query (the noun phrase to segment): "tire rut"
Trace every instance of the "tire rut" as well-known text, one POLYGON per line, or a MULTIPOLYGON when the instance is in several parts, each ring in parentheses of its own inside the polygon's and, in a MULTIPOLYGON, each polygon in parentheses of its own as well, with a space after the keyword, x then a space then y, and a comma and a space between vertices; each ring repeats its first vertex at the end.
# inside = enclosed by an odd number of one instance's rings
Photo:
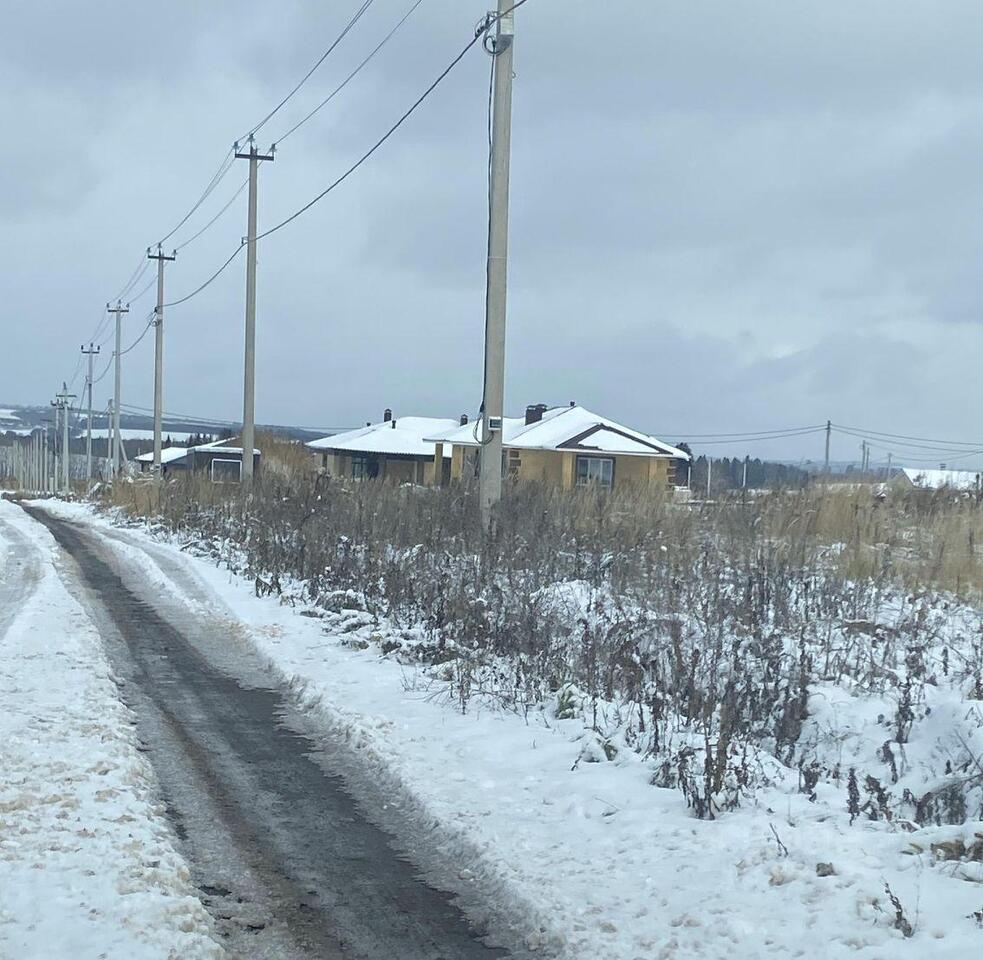
MULTIPOLYGON (((365 818, 340 776, 330 774, 314 760, 319 745, 285 726, 289 705, 281 691, 238 681, 212 664, 176 625, 126 584, 99 545, 99 535, 30 507, 24 509, 46 526, 77 566, 87 605, 104 636, 121 685, 121 695, 138 717, 140 733, 199 890, 224 945, 233 956, 349 960, 489 960, 511 956, 505 950, 487 945, 447 894, 428 885, 388 834, 365 818)), ((188 625, 190 637, 201 624, 188 625)))

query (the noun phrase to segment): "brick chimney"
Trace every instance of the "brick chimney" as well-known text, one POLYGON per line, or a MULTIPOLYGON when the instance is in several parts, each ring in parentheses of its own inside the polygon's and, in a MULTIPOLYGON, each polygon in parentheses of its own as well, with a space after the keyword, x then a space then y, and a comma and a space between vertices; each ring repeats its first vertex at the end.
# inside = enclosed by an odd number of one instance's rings
POLYGON ((384 412, 383 422, 387 423, 391 421, 393 417, 392 416, 392 411, 390 408, 386 408, 384 412))
POLYGON ((525 424, 528 425, 541 421, 543 416, 547 409, 545 404, 527 405, 525 416, 525 424))
POLYGON ((465 413, 460 416, 459 422, 461 426, 468 424, 469 420, 469 416, 465 413))

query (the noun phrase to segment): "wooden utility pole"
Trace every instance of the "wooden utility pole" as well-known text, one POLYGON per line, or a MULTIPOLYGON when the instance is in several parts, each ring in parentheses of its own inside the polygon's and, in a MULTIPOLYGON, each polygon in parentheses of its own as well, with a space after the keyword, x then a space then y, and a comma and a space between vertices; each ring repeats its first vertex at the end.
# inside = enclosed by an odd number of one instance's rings
POLYGON ((256 311, 256 250, 258 165, 262 161, 271 163, 274 159, 273 149, 266 155, 259 154, 250 135, 248 152, 241 154, 235 144, 235 158, 249 160, 247 232, 246 297, 245 316, 244 381, 243 406, 243 422, 241 439, 242 457, 241 479, 244 484, 251 483, 253 475, 253 459, 255 420, 255 333, 256 311))
POLYGON ((87 350, 83 344, 80 351, 87 356, 88 365, 86 380, 87 402, 86 460, 86 478, 89 483, 92 479, 92 401, 93 379, 93 357, 99 354, 100 346, 94 346, 91 342, 87 350))
POLYGON ((481 444, 479 470, 479 500, 482 522, 486 531, 491 529, 495 509, 501 498, 502 476, 507 283, 510 158, 514 33, 513 0, 499 0, 494 36, 486 40, 485 47, 494 58, 492 138, 490 168, 489 224, 486 275, 486 300, 483 401, 481 415, 481 444))
POLYGON ((155 338, 154 401, 154 437, 152 473, 156 477, 161 477, 162 425, 162 372, 164 297, 164 263, 176 260, 176 249, 170 256, 163 253, 159 243, 155 254, 148 248, 148 259, 157 260, 157 301, 154 314, 155 338))
POLYGON ((114 308, 107 303, 107 311, 115 315, 115 378, 113 412, 111 428, 112 436, 112 451, 110 467, 110 475, 115 479, 120 469, 120 440, 121 366, 121 319, 123 315, 129 312, 129 303, 125 308, 119 300, 114 308))

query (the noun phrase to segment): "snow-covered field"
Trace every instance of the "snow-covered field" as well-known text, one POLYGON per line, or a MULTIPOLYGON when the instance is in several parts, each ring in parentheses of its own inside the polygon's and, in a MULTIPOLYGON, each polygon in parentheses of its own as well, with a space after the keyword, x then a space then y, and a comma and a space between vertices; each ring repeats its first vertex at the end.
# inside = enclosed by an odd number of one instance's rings
MULTIPOLYGON (((120 433, 124 440, 151 440, 155 437, 152 429, 121 428, 120 433)), ((165 440, 169 437, 175 444, 184 443, 194 434, 187 432, 165 430, 162 433, 165 440)), ((110 436, 111 431, 107 428, 103 427, 98 428, 94 427, 91 435, 95 438, 105 439, 110 436)), ((80 429, 84 434, 85 430, 84 423, 80 429)))
MULTIPOLYGON (((983 949, 983 848, 983 822, 922 828, 901 819, 849 822, 842 790, 820 782, 814 800, 797 789, 796 772, 774 762, 752 800, 712 821, 694 819, 680 790, 652 787, 653 762, 624 748, 609 761, 580 716, 546 707, 521 716, 473 701, 466 715, 457 710, 434 672, 381 656, 378 632, 386 626, 354 612, 316 618, 254 593, 253 585, 181 550, 179 544, 154 544, 146 533, 128 528, 117 548, 144 566, 148 579, 171 591, 181 590, 152 558, 161 550, 206 586, 216 609, 233 612, 274 673, 294 686, 314 721, 350 739, 396 804, 424 822, 434 843, 460 865, 459 880, 494 892, 502 905, 529 926, 531 941, 557 946, 570 957, 633 960, 640 957, 745 960, 762 957, 842 958, 969 958, 983 949)), ((875 754, 890 737, 883 721, 898 705, 841 685, 813 688, 805 737, 840 757, 845 768, 875 754)), ((979 704, 940 684, 900 760, 900 785, 931 789, 953 730, 972 731, 979 704)), ((107 529, 111 525, 84 505, 50 504, 56 513, 107 529)))
POLYGON ((225 956, 209 937, 210 921, 197 898, 156 797, 152 771, 136 741, 131 714, 121 702, 98 633, 64 583, 58 569, 58 550, 48 532, 8 501, 0 499, 0 957, 12 960, 179 960, 225 956))

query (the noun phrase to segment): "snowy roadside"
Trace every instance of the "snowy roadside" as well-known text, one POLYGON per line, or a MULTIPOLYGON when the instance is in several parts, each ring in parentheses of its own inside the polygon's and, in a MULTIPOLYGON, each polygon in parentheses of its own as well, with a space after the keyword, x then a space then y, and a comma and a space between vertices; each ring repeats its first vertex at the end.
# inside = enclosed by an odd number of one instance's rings
POLYGON ((155 800, 152 769, 138 750, 131 714, 119 699, 99 635, 76 600, 69 594, 56 568, 57 547, 47 531, 10 502, 0 499, 0 870, 0 957, 16 960, 60 960, 64 958, 148 960, 204 960, 226 956, 210 937, 210 920, 195 895, 185 863, 175 849, 163 809, 155 800))
MULTIPOLYGON (((973 914, 983 911, 983 863, 943 862, 930 854, 931 844, 957 841, 972 845, 983 824, 918 829, 913 833, 887 821, 848 823, 839 794, 820 785, 816 802, 788 788, 761 788, 756 801, 711 822, 693 819, 680 792, 650 786, 651 766, 627 749, 610 762, 584 754, 584 721, 535 712, 524 718, 487 708, 461 715, 426 674, 383 657, 367 635, 374 627, 354 621, 351 633, 304 616, 274 599, 256 598, 251 584, 137 530, 115 528, 114 547, 141 564, 148 577, 170 590, 181 589, 152 559, 162 550, 213 594, 212 607, 234 612, 275 673, 300 690, 311 714, 355 744, 400 805, 410 806, 425 820, 433 838, 460 866, 460 879, 476 878, 513 900, 516 912, 530 904, 550 922, 543 939, 560 938, 572 957, 738 958, 769 957, 962 958, 979 952, 983 934, 973 914)), ((858 741, 877 736, 875 704, 832 690, 823 692, 858 741)), ((49 503, 52 513, 107 529, 113 526, 85 505, 49 503)))

